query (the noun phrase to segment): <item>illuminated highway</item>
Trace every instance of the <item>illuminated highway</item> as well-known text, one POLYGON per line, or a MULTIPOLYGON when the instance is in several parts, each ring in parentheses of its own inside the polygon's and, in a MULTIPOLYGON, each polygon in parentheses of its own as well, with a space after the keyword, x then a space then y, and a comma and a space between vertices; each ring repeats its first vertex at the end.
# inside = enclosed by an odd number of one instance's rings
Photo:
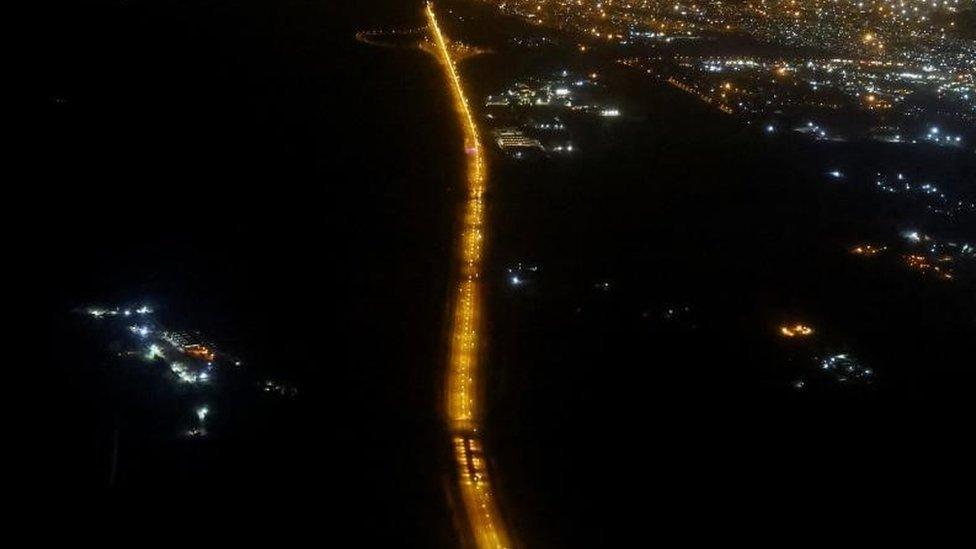
POLYGON ((479 427, 479 415, 481 408, 478 379, 481 320, 481 284, 482 254, 484 243, 483 225, 484 205, 483 198, 486 182, 486 166, 477 128, 462 87, 448 43, 439 26, 431 3, 425 9, 435 53, 447 76, 463 130, 464 147, 466 155, 466 184, 468 192, 463 208, 459 255, 460 266, 456 292, 452 299, 453 316, 450 337, 446 384, 446 415, 452 439, 460 493, 472 539, 478 548, 503 548, 511 545, 499 512, 495 495, 489 479, 479 427))

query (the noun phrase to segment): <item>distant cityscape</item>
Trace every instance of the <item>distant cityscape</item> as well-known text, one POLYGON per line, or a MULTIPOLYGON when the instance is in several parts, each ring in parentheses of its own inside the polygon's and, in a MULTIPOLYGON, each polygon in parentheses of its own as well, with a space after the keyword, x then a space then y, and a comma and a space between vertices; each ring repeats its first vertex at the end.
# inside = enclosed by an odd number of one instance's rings
POLYGON ((794 130, 818 139, 842 140, 866 138, 894 142, 972 148, 976 124, 976 44, 972 16, 958 17, 964 7, 972 8, 972 2, 903 0, 887 1, 769 0, 695 3, 652 1, 505 0, 492 2, 503 13, 515 15, 537 25, 561 28, 577 38, 580 52, 602 49, 618 57, 618 62, 668 82, 725 112, 776 131, 794 130))

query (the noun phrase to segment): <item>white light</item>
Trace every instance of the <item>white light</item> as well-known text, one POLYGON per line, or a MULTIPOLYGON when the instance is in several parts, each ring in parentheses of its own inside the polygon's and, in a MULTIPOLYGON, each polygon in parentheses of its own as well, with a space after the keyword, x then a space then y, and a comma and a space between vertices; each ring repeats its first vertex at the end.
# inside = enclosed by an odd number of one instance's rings
POLYGON ((151 360, 157 357, 163 357, 161 350, 157 344, 150 345, 146 355, 146 360, 151 360))
POLYGON ((939 133, 939 128, 937 127, 932 127, 929 131, 929 133, 934 135, 939 133))
POLYGON ((766 131, 770 133, 774 132, 775 129, 774 126, 770 125, 766 127, 766 131))
POLYGON ((522 281, 521 280, 518 276, 512 276, 510 280, 513 285, 517 285, 521 284, 522 281))
POLYGON ((200 421, 204 421, 209 413, 209 408, 206 406, 202 406, 196 409, 196 415, 200 421))

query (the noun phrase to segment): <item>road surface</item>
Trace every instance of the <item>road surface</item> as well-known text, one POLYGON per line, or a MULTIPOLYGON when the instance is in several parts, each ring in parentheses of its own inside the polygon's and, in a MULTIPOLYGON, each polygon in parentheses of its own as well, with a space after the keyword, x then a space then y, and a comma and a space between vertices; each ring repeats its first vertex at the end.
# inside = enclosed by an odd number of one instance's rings
POLYGON ((452 92, 455 108, 463 128, 463 143, 466 156, 466 180, 467 196, 463 208, 459 255, 460 267, 456 291, 452 297, 453 319, 450 336, 446 386, 446 412, 449 429, 453 442, 459 489, 471 535, 477 548, 503 548, 512 547, 499 513, 496 499, 486 467, 484 450, 479 429, 479 417, 482 405, 478 386, 481 319, 481 277, 484 236, 483 232, 484 196, 487 177, 486 164, 477 126, 470 109, 447 41, 439 26, 432 4, 428 3, 425 10, 436 55, 443 68, 452 92))

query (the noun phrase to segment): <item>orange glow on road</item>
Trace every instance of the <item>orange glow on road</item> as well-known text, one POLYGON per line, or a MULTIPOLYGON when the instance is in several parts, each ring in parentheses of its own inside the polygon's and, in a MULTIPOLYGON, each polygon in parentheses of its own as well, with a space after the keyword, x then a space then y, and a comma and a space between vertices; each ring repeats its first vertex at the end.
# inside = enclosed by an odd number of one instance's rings
POLYGON ((456 110, 461 119, 466 157, 466 183, 468 195, 463 206, 459 253, 460 264, 458 285, 453 300, 453 319, 450 336, 446 384, 446 415, 453 443, 460 493, 471 535, 476 547, 497 549, 511 546, 499 513, 495 496, 488 475, 482 441, 479 432, 480 396, 478 392, 478 376, 481 324, 481 294, 480 281, 484 243, 483 224, 484 205, 483 198, 486 182, 486 165, 478 131, 446 40, 438 24, 432 5, 427 3, 426 13, 437 56, 449 80, 456 110))

